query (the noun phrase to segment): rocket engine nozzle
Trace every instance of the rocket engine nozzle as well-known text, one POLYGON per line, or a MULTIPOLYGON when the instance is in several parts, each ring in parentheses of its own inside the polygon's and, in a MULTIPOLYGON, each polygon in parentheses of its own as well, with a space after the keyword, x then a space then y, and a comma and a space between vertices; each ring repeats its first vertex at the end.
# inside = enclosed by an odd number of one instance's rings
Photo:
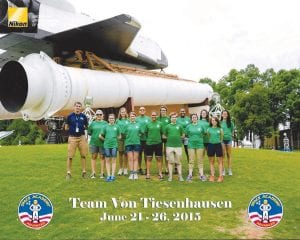
POLYGON ((0 86, 1 84, 0 93, 0 100, 4 108, 8 111, 14 113, 20 111, 24 104, 28 93, 28 81, 26 71, 20 63, 16 61, 8 61, 3 67, 0 73, 0 86))

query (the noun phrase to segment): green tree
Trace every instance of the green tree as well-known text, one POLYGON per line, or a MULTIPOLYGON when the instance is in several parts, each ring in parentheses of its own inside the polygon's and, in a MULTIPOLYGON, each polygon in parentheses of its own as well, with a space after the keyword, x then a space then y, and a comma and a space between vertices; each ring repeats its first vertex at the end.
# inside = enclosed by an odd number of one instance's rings
POLYGON ((255 65, 251 64, 246 67, 246 68, 239 71, 235 69, 232 69, 227 76, 224 76, 219 82, 216 87, 217 92, 220 94, 223 106, 227 109, 231 109, 235 104, 236 101, 235 96, 238 92, 243 91, 247 92, 253 85, 255 83, 261 82, 261 76, 259 70, 255 65))
POLYGON ((5 130, 10 131, 14 130, 14 133, 6 138, 2 139, 1 142, 2 145, 18 145, 20 140, 22 144, 34 144, 38 143, 39 144, 44 143, 45 133, 37 126, 35 122, 29 121, 25 121, 21 119, 18 119, 11 121, 11 124, 5 130))
POLYGON ((264 137, 270 136, 272 132, 273 120, 271 116, 269 105, 270 104, 268 96, 268 92, 266 88, 260 83, 254 83, 253 87, 247 91, 238 91, 235 97, 236 104, 233 107, 232 112, 235 118, 237 127, 240 132, 244 137, 248 132, 252 132, 260 137, 263 146, 264 137))

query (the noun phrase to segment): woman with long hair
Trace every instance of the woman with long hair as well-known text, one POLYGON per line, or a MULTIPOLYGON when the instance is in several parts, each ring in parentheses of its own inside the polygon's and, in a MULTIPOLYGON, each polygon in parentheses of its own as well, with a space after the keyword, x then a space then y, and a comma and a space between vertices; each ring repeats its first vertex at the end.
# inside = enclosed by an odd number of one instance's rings
POLYGON ((222 169, 223 171, 223 160, 222 143, 221 145, 223 138, 223 131, 220 125, 220 121, 219 121, 218 117, 212 117, 210 121, 210 126, 207 130, 207 134, 209 139, 208 150, 208 155, 210 163, 210 167, 211 175, 209 179, 210 183, 215 181, 215 167, 214 169, 215 155, 218 159, 218 163, 219 175, 217 182, 223 182, 222 169))
MULTIPOLYGON (((124 143, 125 139, 124 140, 123 134, 122 137, 118 142, 119 163, 119 168, 118 175, 120 175, 124 174, 125 176, 128 175, 128 162, 127 157, 125 153, 125 147, 124 143)), ((126 109, 127 108, 123 107, 119 109, 118 118, 116 122, 116 123, 120 128, 121 129, 121 133, 123 133, 124 130, 127 124, 129 124, 128 114, 126 109)))
MULTIPOLYGON (((223 152, 223 157, 224 159, 226 155, 227 160, 228 172, 229 177, 230 176, 232 176, 232 137, 234 134, 234 124, 231 120, 230 114, 227 110, 223 110, 221 116, 221 126, 223 130, 224 134, 223 143, 222 142, 223 152)), ((227 175, 226 174, 225 168, 225 164, 223 164, 223 176, 227 175)))
POLYGON ((204 146, 203 157, 204 157, 206 152, 207 152, 208 141, 208 137, 206 133, 206 132, 209 127, 209 114, 207 110, 206 109, 202 109, 200 113, 200 117, 198 121, 198 124, 203 128, 205 133, 203 137, 203 142, 204 146))

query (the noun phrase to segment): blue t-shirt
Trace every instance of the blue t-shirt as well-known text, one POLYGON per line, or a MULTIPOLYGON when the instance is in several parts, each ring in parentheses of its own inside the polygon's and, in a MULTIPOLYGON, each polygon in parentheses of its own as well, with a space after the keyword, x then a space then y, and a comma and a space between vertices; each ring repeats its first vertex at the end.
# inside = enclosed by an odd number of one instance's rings
POLYGON ((79 136, 84 135, 84 131, 87 127, 88 125, 88 121, 86 115, 82 113, 78 114, 75 114, 73 111, 67 118, 66 122, 69 126, 69 135, 75 136, 79 136))

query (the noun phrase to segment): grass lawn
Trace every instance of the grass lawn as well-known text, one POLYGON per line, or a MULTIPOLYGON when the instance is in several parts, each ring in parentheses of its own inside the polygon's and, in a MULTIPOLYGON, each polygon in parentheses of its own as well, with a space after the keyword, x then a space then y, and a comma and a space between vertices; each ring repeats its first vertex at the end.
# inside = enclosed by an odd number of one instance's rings
MULTIPOLYGON (((150 181, 146 181, 143 176, 137 181, 133 182, 122 176, 112 183, 107 183, 101 179, 82 179, 78 152, 73 162, 73 178, 68 183, 65 179, 67 145, 42 145, 38 146, 9 146, 0 148, 1 204, 0 239, 244 239, 274 238, 279 239, 294 239, 300 237, 300 182, 299 178, 300 166, 300 152, 287 153, 269 150, 233 149, 233 177, 226 176, 223 183, 200 182, 196 177, 191 183, 175 181, 159 181, 154 175, 150 181), (27 228, 19 221, 17 211, 19 202, 25 195, 36 192, 45 194, 52 202, 54 209, 54 216, 49 225, 40 230, 34 230, 27 228), (248 220, 247 213, 248 205, 253 196, 263 192, 268 192, 276 195, 282 201, 284 210, 283 219, 276 227, 269 229, 259 229, 248 220), (232 208, 203 208, 199 209, 189 208, 144 208, 139 199, 151 197, 159 201, 174 201, 188 198, 195 201, 232 201, 232 208), (107 208, 97 209, 79 208, 73 209, 69 200, 73 197, 79 198, 83 201, 94 201, 99 200, 107 202, 107 208), (112 198, 136 202, 138 208, 113 208, 112 198), (124 221, 100 221, 99 217, 105 213, 117 215, 125 215, 129 218, 124 221), (186 215, 190 214, 195 217, 199 212, 202 220, 184 221, 186 215), (130 214, 136 214, 144 218, 140 221, 130 221, 130 214), (176 214, 183 216, 181 221, 174 220, 176 214), (156 216, 161 219, 155 222, 156 216)), ((183 159, 184 178, 187 174, 187 161, 183 159)), ((209 174, 209 165, 206 157, 205 162, 205 173, 209 174)), ((90 160, 88 160, 88 171, 90 168, 90 160)))

